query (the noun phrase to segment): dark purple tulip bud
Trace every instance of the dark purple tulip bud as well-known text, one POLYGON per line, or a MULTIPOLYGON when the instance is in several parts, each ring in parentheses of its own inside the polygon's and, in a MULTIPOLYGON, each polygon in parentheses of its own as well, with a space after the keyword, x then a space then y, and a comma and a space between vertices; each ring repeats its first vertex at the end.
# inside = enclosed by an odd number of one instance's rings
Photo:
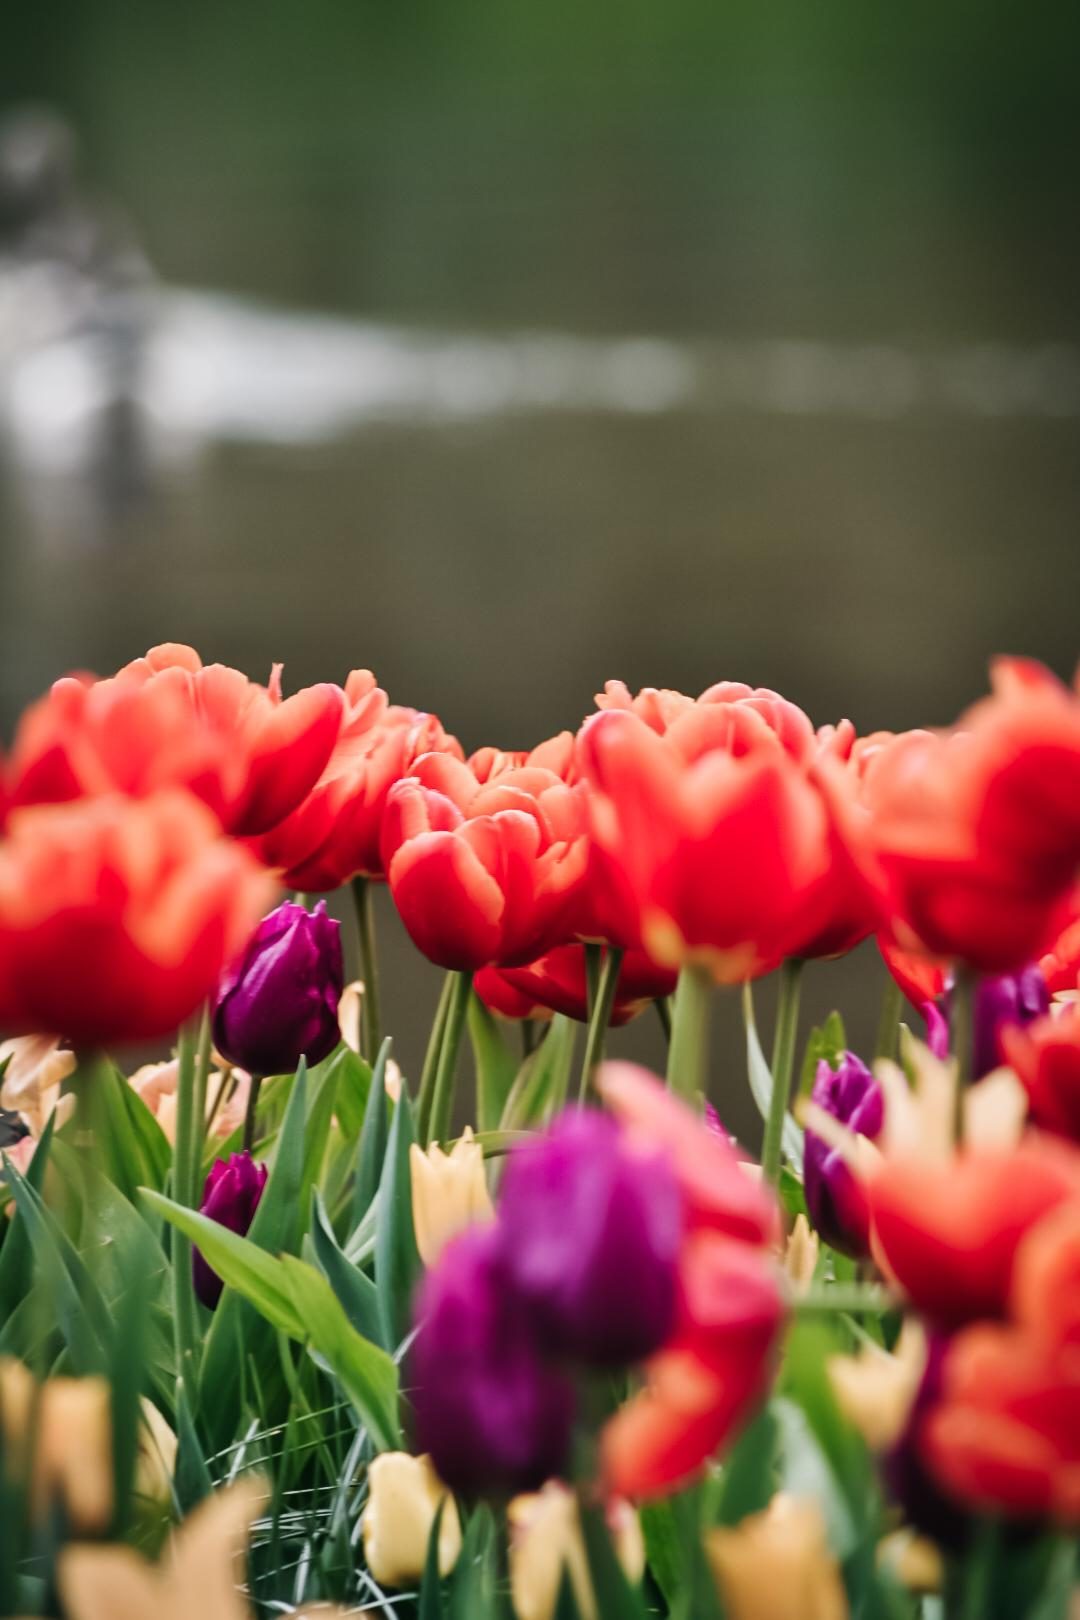
MULTIPOLYGON (((869 1253, 869 1220, 867 1202, 859 1182, 839 1152, 808 1129, 805 1136, 804 1189, 811 1221, 823 1239, 833 1248, 858 1258, 869 1253)), ((825 1059, 818 1064, 811 1100, 851 1131, 875 1141, 884 1124, 884 1097, 879 1083, 856 1055, 845 1051, 835 1072, 825 1059)))
MULTIPOLYGON (((267 1181, 267 1165, 256 1162, 248 1152, 232 1154, 227 1161, 216 1161, 211 1168, 204 1189, 200 1213, 244 1237, 250 1227, 267 1181)), ((196 1248, 193 1253, 193 1276, 196 1295, 209 1309, 216 1308, 224 1283, 196 1248)))
POLYGON ((222 977, 214 1012, 213 1035, 216 1048, 233 1064, 257 1076, 292 1073, 303 1056, 312 1066, 333 1051, 340 1039, 337 1010, 345 983, 339 923, 327 915, 325 901, 320 901, 312 911, 288 901, 263 919, 241 959, 222 977))
POLYGON ((926 1023, 926 1043, 933 1056, 943 1061, 949 1057, 950 1035, 948 1019, 936 1001, 926 1001, 920 1009, 926 1023))
POLYGON ((576 1402, 573 1386, 563 1373, 540 1359, 531 1318, 506 1275, 501 1232, 494 1226, 470 1229, 450 1244, 427 1275, 418 1294, 415 1317, 419 1327, 410 1353, 409 1376, 418 1450, 430 1454, 438 1475, 450 1489, 469 1495, 512 1494, 537 1489, 549 1478, 563 1474, 568 1466, 576 1402))
POLYGON ((498 1208, 508 1272, 517 1291, 529 1305, 542 1343, 549 1351, 600 1366, 626 1365, 643 1359, 662 1344, 672 1330, 676 1307, 676 1268, 682 1230, 682 1200, 673 1172, 664 1156, 632 1150, 613 1119, 597 1110, 567 1109, 548 1131, 510 1153, 498 1208))

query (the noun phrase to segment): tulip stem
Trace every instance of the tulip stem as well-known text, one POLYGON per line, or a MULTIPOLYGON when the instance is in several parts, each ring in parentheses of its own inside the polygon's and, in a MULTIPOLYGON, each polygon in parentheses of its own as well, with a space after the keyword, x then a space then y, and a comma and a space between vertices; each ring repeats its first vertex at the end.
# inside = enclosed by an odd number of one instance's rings
POLYGON ((531 1056, 536 1047, 536 1021, 531 1018, 524 1018, 521 1023, 521 1038, 523 1059, 526 1059, 531 1056))
POLYGON ((245 1110, 241 1147, 241 1151, 250 1154, 254 1147, 259 1094, 264 1076, 252 1073, 245 1110))
POLYGON ((433 1091, 428 1128, 425 1145, 448 1138, 453 1109, 458 1061, 472 985, 472 972, 462 972, 451 975, 451 986, 433 1091))
POLYGON ((352 883, 359 942, 360 974, 363 984, 361 1007, 362 1037, 362 1055, 373 1065, 381 1047, 381 1012, 372 883, 366 877, 356 877, 352 883))
POLYGON ((965 1095, 972 1076, 974 1035, 974 1001, 977 979, 969 969, 961 968, 957 973, 951 999, 950 1016, 954 1065, 953 1136, 956 1147, 962 1146, 964 1131, 965 1095))
POLYGON ((434 1019, 432 1024, 416 1099, 416 1127, 418 1140, 426 1145, 429 1140, 428 1132, 430 1123, 435 1084, 446 1025, 447 1014, 452 993, 455 976, 451 970, 445 975, 434 1019))
MULTIPOLYGON (((178 1044, 177 1110, 172 1173, 173 1195, 177 1203, 187 1208, 196 1208, 197 1194, 193 1170, 199 1137, 196 1120, 198 1051, 201 1044, 199 1026, 191 1018, 180 1029, 178 1044)), ((192 1268, 191 1241, 175 1228, 171 1235, 175 1369, 177 1379, 186 1381, 197 1353, 198 1325, 192 1268)))
POLYGON ((763 1181, 774 1187, 779 1181, 783 1127, 788 1110, 794 1065, 803 961, 794 957, 786 960, 781 968, 780 989, 771 1066, 772 1088, 762 1150, 763 1181))
POLYGON ((604 947, 596 942, 587 942, 584 946, 584 953, 586 980, 586 1002, 588 1017, 591 1022, 599 993, 604 947))
POLYGON ((882 1000, 875 1046, 875 1057, 895 1060, 897 1053, 898 1034, 903 1010, 903 998, 901 988, 888 970, 882 1000))
POLYGON ((616 946, 609 946, 603 958, 598 985, 591 1009, 580 1082, 579 1103, 584 1105, 592 1086, 596 1070, 603 1060, 607 1030, 610 1024, 624 952, 616 946))
POLYGON ((713 984, 708 971, 698 964, 686 964, 680 973, 675 994, 666 1076, 669 1088, 696 1109, 701 1110, 706 1089, 709 1051, 709 1021, 713 984))
POLYGON ((666 1045, 670 1045, 672 1030, 671 998, 667 996, 661 996, 656 998, 653 1004, 656 1010, 666 1045))

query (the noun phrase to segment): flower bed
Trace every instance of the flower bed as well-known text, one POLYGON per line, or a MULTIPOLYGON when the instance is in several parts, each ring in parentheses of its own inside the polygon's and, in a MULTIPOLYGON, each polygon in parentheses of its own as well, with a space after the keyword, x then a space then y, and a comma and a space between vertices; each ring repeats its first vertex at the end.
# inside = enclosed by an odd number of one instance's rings
POLYGON ((69 677, 24 714, 6 759, 0 869, 0 1096, 5 1214, 0 1251, 0 1614, 86 1620, 371 1613, 431 1620, 801 1620, 1065 1617, 1076 1578, 1080 1448, 1080 697, 1035 663, 1000 661, 989 694, 948 731, 857 736, 848 721, 819 728, 778 694, 724 681, 698 697, 610 683, 583 725, 527 752, 465 751, 434 717, 391 704, 367 671, 291 695, 167 645, 105 680, 69 677), (384 882, 415 945, 447 974, 421 1073, 401 1075, 382 1027, 371 895, 384 882), (800 970, 875 938, 881 954, 882 1011, 875 1052, 849 1051, 840 1012, 812 1031, 799 1026, 800 970), (719 995, 742 1000, 746 1072, 713 1072, 708 1019, 719 995), (669 1054, 664 1078, 617 1059, 615 1027, 657 1015, 669 1054), (360 977, 347 985, 340 925, 313 896, 351 885, 360 977), (757 1158, 733 1140, 722 1121, 747 1085, 763 1117, 757 1158), (753 981, 777 973, 780 993, 768 1059, 754 1019, 753 981), (169 1054, 133 1073, 109 1054, 158 1040, 169 1054))

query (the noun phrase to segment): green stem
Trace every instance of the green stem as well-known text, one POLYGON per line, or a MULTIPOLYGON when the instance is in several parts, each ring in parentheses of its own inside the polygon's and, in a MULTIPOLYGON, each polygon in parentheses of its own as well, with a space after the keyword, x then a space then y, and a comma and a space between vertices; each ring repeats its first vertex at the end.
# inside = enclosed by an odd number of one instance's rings
POLYGON ((613 945, 607 949, 602 965, 597 990, 591 1010, 580 1082, 579 1103, 584 1104, 591 1088, 596 1069, 603 1060, 606 1036, 610 1022, 624 952, 613 945))
POLYGON ((251 1153, 254 1145, 259 1094, 264 1076, 253 1074, 251 1077, 245 1111, 241 1149, 244 1152, 251 1153))
POLYGON ((898 1034, 903 1008, 903 996, 900 987, 888 970, 883 994, 875 1047, 875 1057, 895 1060, 897 1054, 898 1034))
POLYGON ((584 945, 587 999, 587 1012, 591 1022, 599 991, 604 947, 596 942, 588 942, 584 945))
POLYGON ((812 1287, 793 1301, 793 1308, 797 1314, 825 1314, 834 1312, 855 1315, 883 1312, 893 1305, 894 1301, 887 1291, 877 1287, 841 1284, 812 1287))
POLYGON ((689 964, 681 970, 675 994, 666 1076, 669 1088, 696 1109, 701 1109, 706 1089, 709 1052, 709 1021, 713 984, 708 971, 699 965, 689 964))
POLYGON ((418 1140, 426 1144, 428 1140, 428 1130, 430 1123, 435 1084, 446 1025, 447 1015, 453 990, 455 975, 451 970, 445 976, 427 1046, 416 1101, 416 1127, 418 1140))
POLYGON ((978 977, 969 970, 961 969, 957 974, 951 997, 950 1017, 955 1073, 953 1116, 953 1133, 956 1146, 962 1145, 964 1132, 964 1103, 966 1091, 971 1079, 973 1060, 974 1030, 974 1000, 978 977))
POLYGON ((447 1140, 452 1115, 459 1054, 471 992, 472 975, 469 971, 452 975, 450 996, 447 1008, 445 1026, 434 1084, 430 1116, 425 1146, 434 1141, 447 1140))
POLYGON ((772 1059, 772 1089, 765 1129, 762 1156, 763 1181, 774 1186, 779 1182, 783 1125, 788 1109, 794 1064, 801 982, 802 960, 790 957, 781 967, 781 981, 772 1059))
POLYGON ((361 978, 363 982, 362 1009, 362 1054, 369 1063, 374 1063, 381 1045, 381 1015, 372 883, 367 878, 358 877, 353 880, 352 887, 357 922, 361 978))
POLYGON ((653 1003, 663 1032, 665 1043, 670 1046, 672 1030, 671 998, 666 996, 659 996, 653 1003))
MULTIPOLYGON (((193 1019, 184 1024, 179 1033, 176 1125, 173 1155, 172 1190, 176 1202, 187 1208, 196 1208, 191 1171, 197 1137, 196 1127, 198 1027, 193 1019)), ((187 1379, 188 1367, 195 1362, 198 1342, 198 1322, 192 1272, 192 1247, 189 1239, 173 1228, 171 1239, 174 1344, 177 1379, 187 1379)))

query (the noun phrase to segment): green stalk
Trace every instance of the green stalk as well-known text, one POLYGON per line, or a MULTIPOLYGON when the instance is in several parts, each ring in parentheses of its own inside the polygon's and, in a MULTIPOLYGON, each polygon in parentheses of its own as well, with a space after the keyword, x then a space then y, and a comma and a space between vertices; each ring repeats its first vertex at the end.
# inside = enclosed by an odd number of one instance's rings
POLYGON ((792 1309, 799 1315, 810 1315, 836 1313, 859 1315, 885 1312, 896 1302, 887 1291, 879 1287, 851 1284, 815 1285, 792 1301, 792 1309))
POLYGON ((263 1079, 263 1075, 251 1074, 244 1116, 241 1150, 250 1154, 253 1150, 255 1140, 258 1100, 263 1079))
POLYGON ((584 944, 587 1000, 587 1011, 591 1022, 599 991, 604 947, 599 943, 591 941, 584 944))
POLYGON ((763 1181, 775 1187, 779 1180, 783 1126, 789 1104, 794 1062, 803 961, 790 957, 782 966, 780 992, 772 1058, 772 1088, 762 1150, 763 1181))
POLYGON ((610 1022, 624 953, 620 948, 608 947, 604 956, 597 989, 591 1009, 580 1082, 579 1103, 584 1104, 592 1086, 596 1069, 603 1060, 606 1036, 610 1022))
POLYGON ((699 965, 689 964, 681 969, 675 994, 666 1076, 669 1088, 696 1109, 701 1110, 706 1089, 709 1052, 709 1021, 713 984, 708 971, 699 965))
MULTIPOLYGON (((196 1127, 198 1027, 193 1018, 183 1025, 179 1034, 176 1126, 173 1156, 172 1189, 176 1202, 188 1208, 196 1208, 192 1182, 192 1168, 199 1134, 196 1127)), ((177 1380, 183 1379, 192 1388, 188 1375, 196 1360, 198 1344, 198 1322, 192 1272, 192 1244, 176 1228, 171 1233, 174 1344, 177 1380)))
POLYGON ((898 1035, 903 1009, 902 991, 890 972, 886 971, 886 983, 883 995, 875 1047, 875 1057, 895 1060, 897 1053, 898 1035))
POLYGON ((358 930, 360 970, 364 988, 361 1005, 362 1017, 361 1047, 363 1056, 373 1065, 381 1046, 381 1013, 372 884, 367 878, 358 877, 351 882, 358 930))
POLYGON ((444 1141, 448 1137, 453 1108, 458 1060, 472 984, 471 971, 452 974, 450 996, 447 1008, 445 1026, 434 1084, 429 1124, 424 1146, 434 1141, 444 1141))
POLYGON ((661 996, 654 1000, 653 1005, 656 1011, 662 1030, 666 1047, 670 1044, 672 1029, 671 997, 661 996))
POLYGON ((951 997, 950 1016, 955 1072, 953 1119, 953 1137, 957 1147, 962 1146, 964 1131, 964 1103, 966 1091, 971 1080, 974 1038, 974 1000, 977 982, 976 976, 967 969, 960 969, 957 974, 951 997))
POLYGON ((418 1141, 427 1144, 435 1084, 446 1025, 447 1015, 453 990, 455 975, 451 970, 445 976, 427 1046, 416 1101, 416 1126, 418 1141))

